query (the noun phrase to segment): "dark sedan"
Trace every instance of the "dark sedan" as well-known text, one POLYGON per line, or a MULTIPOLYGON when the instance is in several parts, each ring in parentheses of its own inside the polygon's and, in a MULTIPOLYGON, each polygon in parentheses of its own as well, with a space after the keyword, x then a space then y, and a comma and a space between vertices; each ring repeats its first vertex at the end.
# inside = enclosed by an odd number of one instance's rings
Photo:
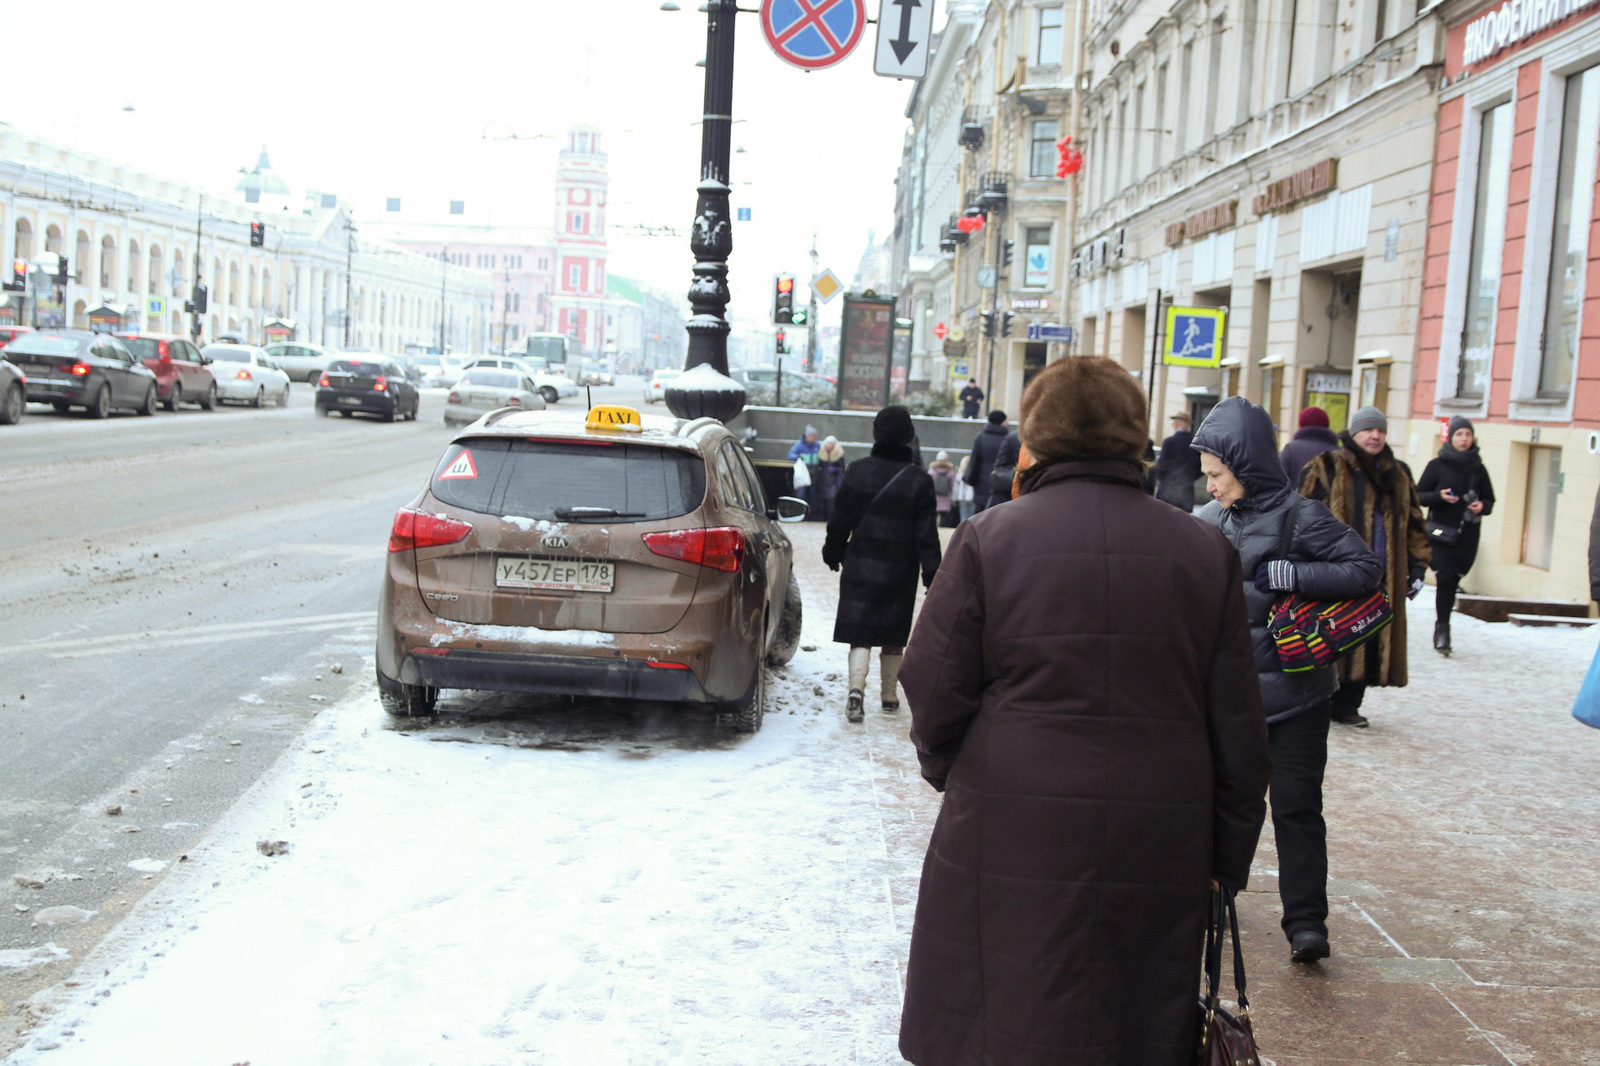
POLYGON ((404 418, 416 419, 421 395, 414 384, 407 380, 405 370, 391 360, 350 357, 332 361, 319 379, 315 402, 318 414, 325 416, 336 410, 345 418, 360 412, 379 414, 386 422, 404 418))
POLYGON ((74 330, 24 334, 4 348, 4 357, 18 367, 27 378, 26 401, 52 404, 61 413, 73 406, 83 406, 91 418, 104 418, 114 409, 128 409, 147 416, 155 413, 158 390, 156 375, 143 365, 120 340, 110 335, 74 330))

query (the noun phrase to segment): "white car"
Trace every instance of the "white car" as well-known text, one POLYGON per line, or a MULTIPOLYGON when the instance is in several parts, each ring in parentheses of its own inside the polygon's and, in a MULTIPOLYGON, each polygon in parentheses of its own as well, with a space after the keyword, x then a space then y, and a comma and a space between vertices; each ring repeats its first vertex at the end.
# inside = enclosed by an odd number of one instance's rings
POLYGON ((450 391, 443 419, 447 427, 469 424, 490 411, 511 407, 527 410, 544 410, 547 404, 529 376, 510 370, 481 368, 468 369, 450 391))
POLYGON ((665 385, 683 372, 675 369, 659 369, 654 371, 645 388, 644 398, 647 403, 663 402, 665 385))
POLYGON ((470 359, 466 357, 451 355, 429 357, 437 360, 436 365, 423 364, 420 387, 437 388, 450 388, 456 385, 470 359))
POLYGON ((338 357, 338 350, 322 345, 293 341, 268 344, 263 349, 271 360, 293 380, 299 380, 315 385, 331 361, 338 357))
POLYGON ((260 408, 269 398, 281 407, 288 405, 290 379, 283 371, 274 366, 272 358, 262 348, 238 344, 219 344, 207 345, 201 352, 212 361, 211 371, 217 382, 218 400, 224 402, 242 402, 260 408))
POLYGON ((520 358, 504 356, 482 356, 467 364, 466 370, 481 368, 511 370, 528 377, 535 383, 541 396, 547 404, 552 404, 563 398, 575 396, 579 387, 568 377, 543 370, 536 369, 520 358))

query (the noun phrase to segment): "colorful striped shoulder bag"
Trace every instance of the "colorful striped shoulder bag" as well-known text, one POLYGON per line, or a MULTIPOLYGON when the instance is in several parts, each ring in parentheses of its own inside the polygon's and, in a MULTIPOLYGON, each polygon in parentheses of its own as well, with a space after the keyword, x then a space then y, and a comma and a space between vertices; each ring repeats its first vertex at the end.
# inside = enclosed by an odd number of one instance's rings
MULTIPOLYGON (((1281 667, 1285 673, 1305 672, 1327 666, 1383 629, 1393 620, 1392 606, 1380 587, 1363 597, 1336 601, 1313 600, 1298 593, 1285 594, 1275 602, 1269 612, 1268 627, 1275 644, 1281 667)), ((1287 559, 1304 499, 1297 495, 1288 512, 1281 538, 1277 557, 1287 559)))

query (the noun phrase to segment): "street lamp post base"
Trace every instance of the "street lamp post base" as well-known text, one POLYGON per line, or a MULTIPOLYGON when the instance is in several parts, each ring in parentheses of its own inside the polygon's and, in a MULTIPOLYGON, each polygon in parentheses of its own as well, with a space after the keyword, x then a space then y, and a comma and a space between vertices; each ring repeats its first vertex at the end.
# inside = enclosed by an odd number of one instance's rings
POLYGON ((679 418, 690 419, 709 417, 725 422, 744 409, 748 393, 743 386, 708 363, 704 363, 691 368, 668 383, 664 391, 665 403, 669 410, 679 418))

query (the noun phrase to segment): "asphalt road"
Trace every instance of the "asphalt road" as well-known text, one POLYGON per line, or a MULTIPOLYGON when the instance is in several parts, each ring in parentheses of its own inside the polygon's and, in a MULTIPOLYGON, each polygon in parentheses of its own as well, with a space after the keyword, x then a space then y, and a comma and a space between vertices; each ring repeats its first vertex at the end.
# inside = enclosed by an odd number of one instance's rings
MULTIPOLYGON (((367 685, 377 587, 393 512, 418 494, 451 434, 443 425, 444 392, 425 392, 417 423, 316 417, 309 387, 295 385, 288 409, 193 409, 96 421, 33 404, 19 425, 0 428, 0 794, 0 1054, 27 1023, 27 997, 69 975, 72 968, 251 785, 316 714, 358 685, 367 685)), ((614 389, 594 390, 594 401, 639 404, 643 382, 630 378, 614 389)), ((581 392, 553 409, 578 418, 587 405, 581 392)))

